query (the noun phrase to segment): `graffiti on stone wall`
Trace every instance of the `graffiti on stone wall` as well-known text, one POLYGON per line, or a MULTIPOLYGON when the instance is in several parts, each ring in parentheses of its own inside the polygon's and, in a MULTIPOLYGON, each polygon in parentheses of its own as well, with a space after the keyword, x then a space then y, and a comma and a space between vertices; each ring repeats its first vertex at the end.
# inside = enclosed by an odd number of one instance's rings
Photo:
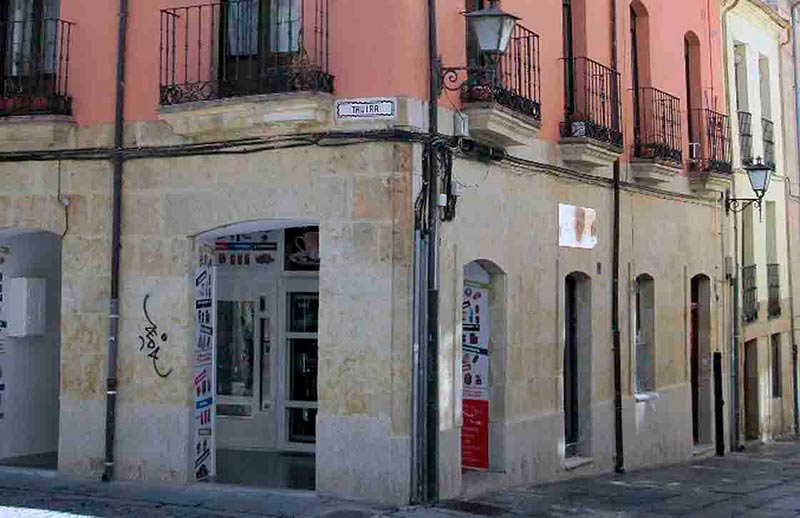
POLYGON ((159 356, 162 344, 166 344, 168 338, 166 333, 159 334, 158 326, 151 317, 148 310, 148 301, 151 295, 147 294, 144 298, 143 303, 143 310, 146 321, 143 334, 139 336, 140 342, 139 352, 147 352, 146 357, 152 360, 153 367, 157 375, 162 378, 166 378, 174 371, 171 367, 165 371, 159 365, 160 360, 159 356))

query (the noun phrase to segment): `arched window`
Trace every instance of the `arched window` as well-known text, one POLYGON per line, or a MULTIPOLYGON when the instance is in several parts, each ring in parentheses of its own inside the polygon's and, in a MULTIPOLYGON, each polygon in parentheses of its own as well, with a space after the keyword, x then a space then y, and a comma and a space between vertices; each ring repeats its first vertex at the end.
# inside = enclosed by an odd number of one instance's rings
POLYGON ((635 296, 635 343, 636 365, 636 393, 654 392, 656 387, 655 376, 655 335, 654 280, 649 274, 642 274, 636 279, 635 296))
POLYGON ((590 441, 591 433, 592 341, 591 318, 591 278, 582 272, 573 272, 565 278, 564 307, 564 352, 563 379, 565 447, 565 457, 587 457, 591 455, 590 441))

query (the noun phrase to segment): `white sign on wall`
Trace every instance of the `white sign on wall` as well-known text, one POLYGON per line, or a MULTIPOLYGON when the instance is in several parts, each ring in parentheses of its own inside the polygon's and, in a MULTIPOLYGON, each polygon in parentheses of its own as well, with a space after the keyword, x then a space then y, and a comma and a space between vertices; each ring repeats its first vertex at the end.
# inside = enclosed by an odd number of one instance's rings
POLYGON ((596 246, 598 239, 596 225, 596 211, 591 208, 580 207, 564 204, 559 204, 559 246, 564 247, 588 249, 592 249, 596 246))
POLYGON ((367 99, 354 99, 340 100, 336 102, 336 117, 339 119, 387 119, 396 117, 397 113, 397 100, 392 98, 369 98, 367 99))

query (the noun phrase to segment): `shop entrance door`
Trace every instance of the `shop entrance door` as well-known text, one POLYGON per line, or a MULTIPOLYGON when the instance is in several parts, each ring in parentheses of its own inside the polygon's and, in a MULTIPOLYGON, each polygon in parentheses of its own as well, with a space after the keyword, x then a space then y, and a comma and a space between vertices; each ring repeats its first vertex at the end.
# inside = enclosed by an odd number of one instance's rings
POLYGON ((282 319, 284 328, 283 338, 284 376, 280 398, 283 421, 281 427, 282 449, 301 452, 314 452, 316 440, 316 418, 318 407, 317 376, 318 370, 318 322, 319 304, 318 279, 287 279, 283 281, 284 315, 282 319))

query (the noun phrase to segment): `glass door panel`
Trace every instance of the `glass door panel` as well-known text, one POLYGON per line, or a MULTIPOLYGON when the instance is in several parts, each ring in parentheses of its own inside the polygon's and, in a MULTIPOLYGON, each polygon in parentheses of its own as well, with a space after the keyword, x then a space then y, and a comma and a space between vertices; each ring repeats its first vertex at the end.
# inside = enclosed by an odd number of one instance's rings
POLYGON ((252 301, 241 301, 219 300, 217 311, 217 393, 220 398, 218 409, 219 415, 250 416, 252 412, 251 404, 254 392, 254 377, 255 307, 252 301))
POLYGON ((318 372, 318 328, 319 296, 316 290, 316 281, 291 281, 287 282, 285 336, 286 366, 286 380, 285 384, 286 396, 285 404, 286 436, 287 446, 304 449, 312 448, 316 440, 316 419, 318 403, 317 378, 318 372), (290 290, 293 285, 298 291, 290 290))

